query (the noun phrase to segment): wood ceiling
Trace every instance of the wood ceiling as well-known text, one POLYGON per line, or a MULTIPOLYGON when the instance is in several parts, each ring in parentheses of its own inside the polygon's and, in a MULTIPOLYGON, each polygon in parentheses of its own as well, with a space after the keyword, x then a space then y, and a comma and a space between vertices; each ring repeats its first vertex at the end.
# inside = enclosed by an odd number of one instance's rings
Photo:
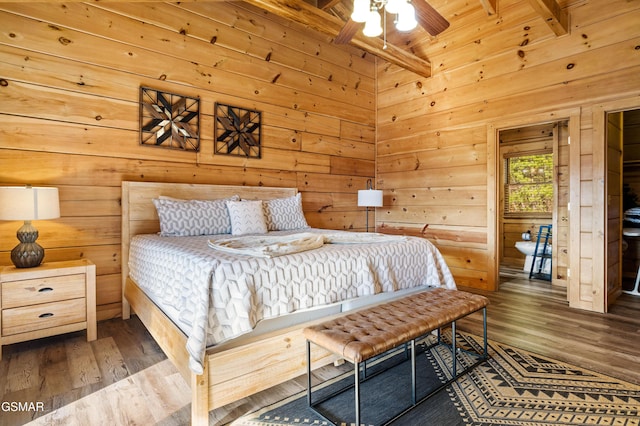
MULTIPOLYGON (((353 0, 274 0, 242 0, 248 3, 281 17, 330 36, 336 39, 347 22, 353 24, 349 19, 352 10, 353 0)), ((354 46, 381 59, 425 77, 431 77, 431 65, 428 57, 420 53, 420 44, 434 37, 419 27, 408 33, 395 32, 391 16, 387 16, 386 40, 382 37, 365 37, 360 29, 348 42, 354 46)), ((568 15, 560 6, 557 0, 522 0, 529 3, 556 35, 568 34, 568 15)), ((437 11, 452 24, 442 34, 456 30, 455 0, 450 2, 443 0, 410 0, 414 3, 429 1, 435 10, 444 3, 448 4, 447 11, 437 11)), ((484 9, 488 16, 495 15, 498 7, 498 0, 468 0, 460 3, 460 7, 468 7, 475 2, 484 9)), ((86 0, 21 0, 26 1, 55 3, 86 0)), ((93 0, 103 2, 132 2, 149 0, 93 0)), ((182 2, 201 1, 203 0, 180 0, 182 2)), ((0 3, 9 2, 17 0, 0 0, 0 3)))
MULTIPOLYGON (((286 19, 297 22, 307 27, 336 38, 349 20, 352 8, 353 0, 310 0, 318 3, 311 4, 302 0, 243 0, 249 3, 286 19)), ((429 59, 419 53, 417 40, 428 40, 433 37, 423 29, 419 27, 409 33, 401 33, 396 31, 392 23, 392 17, 387 16, 387 23, 386 41, 381 37, 366 37, 359 30, 349 43, 354 46, 387 61, 425 77, 431 77, 431 65, 429 59)), ((555 0, 527 0, 557 36, 568 33, 568 15, 555 0)), ((483 7, 488 16, 496 14, 497 8, 497 0, 469 0, 478 2, 478 7, 483 7)), ((443 32, 455 31, 455 16, 448 16, 442 11, 443 17, 453 24, 443 32)), ((426 0, 412 0, 412 2, 420 2, 426 0)), ((433 5, 436 10, 438 0, 433 5)))

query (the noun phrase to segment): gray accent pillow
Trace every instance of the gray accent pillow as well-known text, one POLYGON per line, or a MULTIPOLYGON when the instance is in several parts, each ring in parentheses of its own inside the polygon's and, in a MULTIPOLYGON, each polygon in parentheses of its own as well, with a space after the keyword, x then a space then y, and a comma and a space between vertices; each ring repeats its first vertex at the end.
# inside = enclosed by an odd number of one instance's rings
POLYGON ((152 199, 158 214, 160 225, 160 236, 191 236, 206 235, 227 234, 231 233, 231 223, 226 204, 226 200, 239 200, 239 195, 224 199, 212 200, 183 200, 166 198, 152 199))
POLYGON ((309 228, 302 209, 301 193, 298 193, 294 196, 269 200, 263 200, 268 231, 273 231, 292 230, 309 228))

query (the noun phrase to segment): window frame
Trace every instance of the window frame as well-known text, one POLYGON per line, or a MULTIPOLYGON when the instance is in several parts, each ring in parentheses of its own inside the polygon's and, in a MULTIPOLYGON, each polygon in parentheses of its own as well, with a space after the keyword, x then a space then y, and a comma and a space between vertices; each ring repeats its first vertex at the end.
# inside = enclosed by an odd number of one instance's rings
POLYGON ((502 192, 503 204, 502 202, 503 216, 506 218, 552 218, 553 214, 553 205, 555 188, 554 183, 555 178, 554 173, 555 165, 552 148, 546 148, 544 149, 521 151, 514 151, 503 154, 502 159, 503 162, 502 167, 503 177, 502 188, 502 192), (544 184, 550 184, 552 187, 552 192, 550 201, 552 205, 550 211, 546 212, 510 212, 509 209, 508 187, 510 185, 508 181, 509 177, 509 160, 518 157, 524 157, 551 154, 552 158, 552 169, 551 180, 544 182, 544 184))

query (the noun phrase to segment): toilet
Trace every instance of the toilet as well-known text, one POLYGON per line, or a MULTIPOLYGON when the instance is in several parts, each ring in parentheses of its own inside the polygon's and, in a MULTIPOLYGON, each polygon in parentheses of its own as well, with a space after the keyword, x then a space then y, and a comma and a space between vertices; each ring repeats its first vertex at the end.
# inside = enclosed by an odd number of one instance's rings
MULTIPOLYGON (((517 241, 515 244, 516 249, 517 249, 526 256, 523 271, 530 272, 533 260, 533 256, 535 249, 536 245, 536 241, 517 241)), ((537 270, 539 266, 539 262, 544 261, 543 267, 541 272, 545 274, 551 274, 551 259, 547 259, 537 258, 536 261, 535 270, 537 270)), ((552 254, 552 249, 549 244, 546 249, 546 254, 552 254)), ((538 254, 543 254, 543 247, 541 243, 538 249, 538 254)))

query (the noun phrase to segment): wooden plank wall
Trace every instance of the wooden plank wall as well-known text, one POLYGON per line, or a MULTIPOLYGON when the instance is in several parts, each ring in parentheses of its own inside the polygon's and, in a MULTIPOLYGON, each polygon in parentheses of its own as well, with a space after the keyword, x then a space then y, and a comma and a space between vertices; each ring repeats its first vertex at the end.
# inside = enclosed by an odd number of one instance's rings
MULTIPOLYGON (((118 316, 121 310, 120 247, 120 183, 125 180, 254 185, 295 187, 302 192, 307 222, 316 227, 365 230, 365 209, 357 207, 357 189, 365 189, 367 178, 374 178, 375 96, 375 61, 358 50, 332 45, 330 39, 240 3, 63 3, 0 3, 0 185, 48 185, 60 187, 61 219, 36 222, 48 261, 86 257, 97 263, 98 319, 118 316), (184 95, 201 97, 201 151, 197 154, 139 145, 139 89, 141 85, 184 95), (263 159, 247 159, 213 154, 213 102, 260 110, 263 122, 263 159)), ((15 235, 19 222, 0 222, 0 265, 10 265, 9 252, 17 242, 15 235)))
MULTIPOLYGON (((578 229, 569 238, 571 259, 570 306, 603 311, 605 266, 598 261, 605 258, 603 186, 605 166, 600 122, 594 121, 596 106, 619 99, 635 99, 640 107, 640 3, 621 0, 557 1, 570 14, 570 34, 557 37, 525 0, 500 0, 497 15, 487 16, 482 9, 467 10, 465 14, 450 13, 458 19, 456 32, 444 32, 424 47, 433 67, 433 78, 425 79, 387 64, 379 64, 377 185, 392 202, 377 218, 377 227, 392 230, 407 230, 436 239, 453 270, 459 284, 482 288, 496 288, 496 234, 495 147, 488 145, 498 124, 506 120, 524 125, 556 119, 571 118, 569 126, 572 143, 569 160, 572 197, 579 197, 568 217, 576 222, 566 224, 567 229, 578 229)), ((438 1, 439 12, 448 13, 446 4, 438 1)))

